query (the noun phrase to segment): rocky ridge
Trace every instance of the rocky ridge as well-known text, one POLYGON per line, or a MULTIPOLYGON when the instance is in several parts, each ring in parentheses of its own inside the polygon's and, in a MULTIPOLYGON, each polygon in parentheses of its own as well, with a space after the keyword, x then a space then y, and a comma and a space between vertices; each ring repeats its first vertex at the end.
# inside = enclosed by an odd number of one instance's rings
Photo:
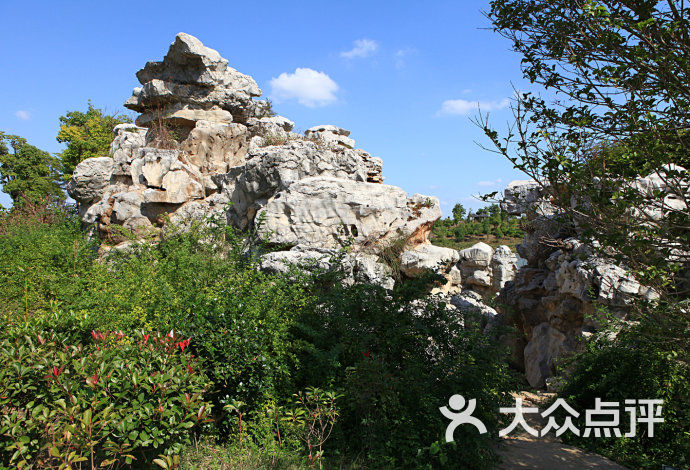
POLYGON ((430 245, 428 237, 433 223, 442 215, 438 198, 417 194, 409 196, 400 188, 383 184, 382 161, 357 147, 349 131, 333 125, 314 126, 303 134, 293 133, 294 123, 285 117, 272 115, 269 102, 258 100, 262 92, 252 78, 230 67, 224 58, 192 36, 180 32, 162 61, 148 62, 136 75, 142 86, 135 88, 124 106, 140 113, 135 124, 117 125, 110 158, 87 158, 76 167, 67 191, 77 201, 81 217, 108 246, 124 245, 129 238, 156 235, 169 222, 181 225, 215 214, 241 230, 253 228, 281 251, 264 255, 264 269, 283 272, 288 264, 325 262, 344 246, 351 247, 347 261, 353 274, 392 288, 391 268, 382 263, 377 255, 385 246, 402 239, 406 248, 401 261, 402 276, 415 277, 431 268, 449 281, 442 292, 460 294, 463 271, 474 290, 485 296, 493 289, 492 270, 504 278, 512 269, 498 267, 497 263, 510 263, 510 258, 494 263, 484 246, 466 254, 430 245))

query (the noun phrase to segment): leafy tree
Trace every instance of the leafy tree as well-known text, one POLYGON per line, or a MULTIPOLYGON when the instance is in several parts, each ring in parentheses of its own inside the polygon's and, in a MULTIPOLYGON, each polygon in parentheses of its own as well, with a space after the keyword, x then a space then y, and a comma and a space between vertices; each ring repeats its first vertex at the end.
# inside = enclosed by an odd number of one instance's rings
POLYGON ((0 132, 0 182, 3 186, 3 191, 11 196, 14 205, 20 204, 23 200, 38 201, 48 198, 63 200, 65 196, 59 185, 60 178, 58 170, 59 162, 54 156, 27 143, 25 139, 21 137, 0 132))
MULTIPOLYGON (((510 159, 517 167, 542 184, 562 213, 581 228, 583 237, 599 241, 604 246, 617 246, 616 256, 659 290, 687 294, 688 288, 677 284, 678 274, 690 259, 682 254, 675 262, 667 262, 680 246, 688 247, 688 211, 670 207, 670 216, 657 220, 638 213, 644 221, 632 217, 640 207, 662 208, 665 194, 647 194, 630 185, 622 185, 620 178, 661 171, 660 177, 671 188, 681 189, 688 172, 679 169, 663 170, 664 165, 675 164, 687 167, 690 162, 690 89, 687 85, 690 66, 689 11, 681 1, 561 0, 550 1, 493 0, 487 13, 497 32, 511 41, 514 49, 522 55, 523 75, 533 83, 542 86, 559 99, 553 100, 530 93, 520 93, 514 106, 516 116, 515 127, 502 137, 481 116, 478 121, 494 144, 496 151, 510 159)), ((682 189, 679 196, 687 198, 682 189)))
POLYGON ((458 203, 453 207, 452 211, 453 219, 456 223, 464 219, 464 218, 466 214, 466 210, 462 204, 458 203))
POLYGON ((674 403, 665 410, 672 430, 648 440, 644 435, 633 438, 578 439, 578 443, 639 467, 657 468, 664 462, 681 468, 688 465, 689 436, 679 423, 685 421, 688 404, 688 395, 675 392, 675 383, 687 383, 690 346, 687 271, 690 259, 687 180, 690 161, 690 88, 688 82, 690 67, 689 10, 681 0, 492 0, 487 14, 497 32, 511 41, 515 51, 522 55, 523 76, 548 92, 545 97, 530 93, 519 93, 514 104, 515 126, 502 136, 481 116, 477 119, 497 151, 541 185, 543 193, 555 207, 563 229, 588 242, 633 271, 637 277, 661 295, 653 305, 639 302, 633 325, 614 324, 617 339, 605 347, 597 337, 577 359, 581 365, 568 370, 564 390, 569 402, 591 408, 595 394, 605 402, 631 397, 630 383, 658 398, 672 389, 674 403), (632 183, 632 177, 654 173, 664 190, 651 189, 632 183), (674 193, 676 204, 668 204, 669 191, 674 193), (641 361, 639 357, 652 358, 655 366, 641 361), (613 364, 612 370, 604 370, 599 364, 613 364))
POLYGON ((109 147, 113 139, 113 128, 118 124, 131 122, 131 118, 125 115, 115 113, 109 114, 104 110, 96 108, 89 101, 87 112, 71 111, 59 118, 61 124, 57 138, 58 142, 67 144, 66 148, 58 155, 62 163, 63 179, 69 180, 77 164, 88 158, 109 156, 109 147))

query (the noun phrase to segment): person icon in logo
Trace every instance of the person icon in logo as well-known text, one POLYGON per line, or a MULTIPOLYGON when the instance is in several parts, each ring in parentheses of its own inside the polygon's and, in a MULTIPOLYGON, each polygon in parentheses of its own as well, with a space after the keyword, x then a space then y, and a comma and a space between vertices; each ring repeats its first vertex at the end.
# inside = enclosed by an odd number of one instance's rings
POLYGON ((461 412, 458 412, 465 407, 466 401, 462 395, 456 394, 449 399, 448 404, 450 408, 444 406, 439 408, 442 414, 451 421, 446 430, 445 436, 446 442, 454 442, 453 434, 456 428, 462 424, 470 424, 476 427, 481 435, 487 432, 485 425, 478 419, 472 416, 476 406, 476 399, 470 399, 465 410, 461 412))

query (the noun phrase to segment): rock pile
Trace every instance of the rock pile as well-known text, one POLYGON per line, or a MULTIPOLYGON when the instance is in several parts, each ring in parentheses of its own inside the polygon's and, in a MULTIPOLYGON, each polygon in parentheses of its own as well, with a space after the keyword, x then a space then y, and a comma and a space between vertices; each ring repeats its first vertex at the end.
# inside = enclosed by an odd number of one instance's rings
MULTIPOLYGON (((400 188, 383 184, 382 161, 355 147, 349 131, 332 125, 315 126, 302 135, 293 132, 294 123, 284 117, 272 115, 268 102, 257 100, 262 92, 252 78, 228 66, 228 61, 190 35, 179 33, 162 61, 148 63, 136 75, 142 86, 135 89, 125 106, 140 113, 135 125, 117 125, 110 158, 89 158, 78 165, 69 184, 69 194, 77 201, 82 219, 95 227, 95 233, 109 245, 118 245, 132 235, 139 237, 157 233, 169 220, 180 225, 215 213, 240 229, 255 228, 274 245, 286 247, 285 251, 269 254, 264 261, 267 269, 280 270, 281 262, 322 258, 346 244, 356 247, 383 246, 397 239, 404 239, 410 247, 427 244, 431 226, 441 215, 438 199, 417 194, 410 197, 400 188)), ((351 260, 352 271, 390 286, 385 267, 374 265, 370 251, 360 250, 359 258, 351 260)))

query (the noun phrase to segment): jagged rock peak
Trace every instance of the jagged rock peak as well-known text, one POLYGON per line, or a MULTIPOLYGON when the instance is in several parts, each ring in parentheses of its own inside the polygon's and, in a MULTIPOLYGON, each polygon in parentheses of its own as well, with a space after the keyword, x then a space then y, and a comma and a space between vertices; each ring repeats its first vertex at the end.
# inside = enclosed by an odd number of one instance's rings
POLYGON ((215 50, 204 46, 200 40, 186 33, 179 33, 162 61, 150 61, 135 75, 143 86, 134 89, 132 97, 125 103, 125 107, 144 114, 137 119, 137 124, 149 127, 157 119, 171 120, 180 125, 193 126, 197 120, 206 120, 221 122, 244 122, 262 108, 264 103, 259 101, 254 102, 252 98, 261 96, 261 91, 252 77, 241 73, 229 66, 227 61, 215 50))

